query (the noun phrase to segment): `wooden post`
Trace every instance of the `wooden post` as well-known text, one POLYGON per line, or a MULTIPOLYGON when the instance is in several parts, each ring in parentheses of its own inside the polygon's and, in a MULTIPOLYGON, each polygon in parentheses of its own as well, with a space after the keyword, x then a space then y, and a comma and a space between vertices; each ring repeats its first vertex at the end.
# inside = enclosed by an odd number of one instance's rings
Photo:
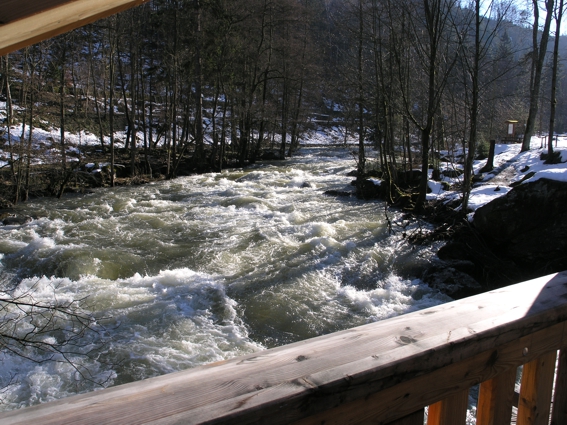
POLYGON ((550 425, 562 425, 567 424, 567 349, 565 348, 561 350, 560 354, 555 387, 555 394, 553 402, 553 411, 550 425))
POLYGON ((429 407, 427 425, 444 425, 448 424, 455 425, 465 425, 468 405, 468 389, 452 395, 430 406, 429 407))
POLYGON ((514 390, 517 368, 513 367, 490 380, 481 383, 477 410, 476 425, 490 425, 509 424, 511 419, 514 395, 514 390))
POLYGON ((557 352, 553 351, 524 365, 523 369, 518 410, 517 425, 548 425, 554 376, 555 364, 557 352))

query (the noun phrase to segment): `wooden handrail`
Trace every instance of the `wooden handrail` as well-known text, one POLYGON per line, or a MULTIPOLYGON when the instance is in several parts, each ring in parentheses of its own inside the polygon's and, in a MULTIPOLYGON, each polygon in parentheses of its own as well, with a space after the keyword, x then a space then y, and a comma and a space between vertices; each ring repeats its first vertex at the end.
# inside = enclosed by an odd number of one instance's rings
MULTIPOLYGON (((556 352, 567 345, 567 271, 394 318, 217 363, 19 410, 0 413, 0 424, 195 424, 199 423, 246 424, 329 424, 366 423, 423 424, 424 407, 429 406, 428 424, 465 424, 468 389, 481 382, 478 410, 478 425, 509 423, 517 366, 524 365, 517 424, 548 424, 556 352)), ((565 398, 565 355, 561 356, 555 396, 565 398)), ((551 415, 556 424, 567 423, 565 404, 558 404, 551 415)))
POLYGON ((0 57, 16 50, 55 36, 143 3, 150 0, 0 0, 0 57))

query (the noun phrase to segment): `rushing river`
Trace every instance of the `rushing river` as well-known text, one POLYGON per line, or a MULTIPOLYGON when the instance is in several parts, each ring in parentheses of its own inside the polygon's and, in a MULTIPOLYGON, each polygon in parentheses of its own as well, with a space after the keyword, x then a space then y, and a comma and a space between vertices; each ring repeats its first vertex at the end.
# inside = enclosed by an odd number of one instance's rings
MULTIPOLYGON (((345 176, 355 165, 345 149, 303 149, 301 155, 285 163, 258 164, 255 168, 181 178, 142 186, 99 190, 90 194, 53 199, 39 199, 20 206, 19 214, 35 217, 23 226, 0 226, 0 276, 5 287, 18 284, 16 292, 31 290, 36 301, 84 299, 83 303, 101 322, 94 325, 100 332, 86 334, 80 342, 83 353, 97 347, 87 364, 79 355, 70 358, 87 368, 94 381, 115 385, 175 371, 356 326, 444 302, 448 300, 412 277, 432 255, 428 249, 409 246, 401 235, 402 218, 393 212, 387 213, 398 231, 390 234, 382 203, 324 196, 324 189, 344 190, 353 178, 345 176)), ((100 388, 95 382, 82 379, 74 368, 65 362, 36 363, 2 351, 0 378, 2 410, 14 409, 100 388)))

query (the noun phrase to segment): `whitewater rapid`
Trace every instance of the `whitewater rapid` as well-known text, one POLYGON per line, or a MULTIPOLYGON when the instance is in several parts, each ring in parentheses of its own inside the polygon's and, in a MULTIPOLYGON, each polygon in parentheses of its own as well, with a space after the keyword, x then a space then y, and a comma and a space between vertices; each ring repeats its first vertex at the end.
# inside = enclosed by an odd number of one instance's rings
POLYGON ((60 200, 39 198, 19 207, 19 214, 32 216, 34 220, 22 226, 0 226, 0 277, 3 288, 33 294, 36 301, 84 299, 83 306, 96 317, 95 333, 84 335, 83 351, 96 347, 96 354, 87 361, 79 354, 71 359, 82 365, 92 379, 84 379, 67 361, 38 363, 1 351, 0 410, 15 409, 105 387, 156 376, 324 334, 447 302, 447 298, 424 285, 416 276, 433 255, 429 249, 409 245, 402 235, 403 217, 392 211, 388 213, 397 231, 389 232, 383 203, 325 196, 324 190, 348 188, 352 178, 345 175, 355 166, 347 149, 303 149, 301 155, 288 162, 260 164, 250 169, 187 177, 140 186, 98 190, 86 195, 69 195, 60 200))

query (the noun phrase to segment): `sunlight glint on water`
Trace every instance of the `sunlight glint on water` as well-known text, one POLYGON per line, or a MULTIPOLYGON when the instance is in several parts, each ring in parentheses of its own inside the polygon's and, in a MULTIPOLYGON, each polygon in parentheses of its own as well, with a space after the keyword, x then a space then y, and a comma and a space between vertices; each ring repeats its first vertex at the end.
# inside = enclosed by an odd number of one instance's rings
MULTIPOLYGON (((385 225, 383 204, 322 195, 328 189, 345 190, 352 179, 345 174, 354 167, 347 152, 313 149, 283 166, 277 163, 260 165, 251 170, 240 170, 190 177, 138 187, 107 189, 83 196, 70 196, 61 200, 43 199, 21 206, 21 214, 36 217, 29 225, 0 227, 0 275, 6 284, 20 283, 19 290, 34 287, 38 299, 87 297, 88 308, 101 319, 104 330, 100 335, 85 337, 86 348, 103 340, 107 342, 97 359, 86 365, 94 378, 108 385, 119 384, 172 372, 340 330, 438 304, 448 300, 411 277, 432 255, 429 250, 408 246, 399 233, 390 236, 385 225)), ((79 379, 72 367, 64 363, 35 364, 3 353, 1 387, 15 379, 2 396, 2 410, 13 409, 96 389, 96 384, 79 379)))

